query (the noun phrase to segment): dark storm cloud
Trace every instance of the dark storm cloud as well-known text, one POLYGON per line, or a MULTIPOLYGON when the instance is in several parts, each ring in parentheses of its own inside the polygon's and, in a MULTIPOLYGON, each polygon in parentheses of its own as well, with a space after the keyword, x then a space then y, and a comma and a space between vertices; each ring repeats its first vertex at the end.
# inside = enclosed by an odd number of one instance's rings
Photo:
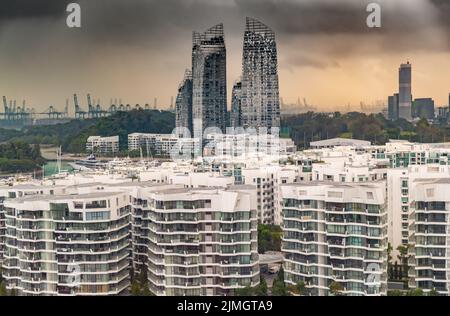
MULTIPOLYGON (((365 9, 367 4, 373 0, 343 0, 337 1, 323 0, 157 0, 73 0, 81 5, 83 12, 83 29, 80 36, 87 40, 115 42, 126 44, 142 44, 144 40, 150 44, 158 43, 163 46, 189 33, 195 29, 201 29, 220 22, 225 23, 227 35, 238 36, 242 31, 245 16, 253 16, 263 21, 275 30, 279 38, 287 40, 298 35, 324 35, 343 34, 356 36, 376 33, 380 33, 389 38, 410 33, 418 27, 416 17, 402 7, 401 2, 407 5, 409 1, 399 0, 394 1, 380 0, 383 10, 383 28, 379 30, 370 29, 364 24, 368 13, 365 9)), ((72 1, 60 0, 2 0, 0 14, 0 22, 20 18, 26 23, 26 18, 52 18, 65 16, 65 6, 72 1)), ((418 0, 410 2, 427 3, 438 11, 438 21, 430 21, 419 25, 421 29, 441 25, 450 36, 450 0, 418 0)))
POLYGON ((257 18, 274 30, 277 37, 280 70, 294 72, 300 68, 311 70, 338 70, 345 65, 346 59, 386 58, 412 55, 416 52, 433 53, 450 52, 450 0, 0 0, 0 67, 2 71, 0 78, 0 88, 7 94, 21 93, 21 87, 32 95, 42 92, 41 101, 46 102, 47 96, 59 90, 66 94, 84 85, 90 89, 97 89, 101 82, 105 88, 105 96, 117 85, 116 89, 121 89, 119 76, 137 76, 141 79, 124 83, 132 96, 138 92, 133 85, 146 80, 148 76, 157 77, 162 84, 147 88, 156 90, 147 93, 162 93, 157 89, 172 89, 166 95, 175 91, 185 67, 190 67, 190 50, 192 30, 202 31, 218 23, 224 23, 231 80, 239 76, 241 69, 242 40, 246 15, 257 18), (379 2, 382 7, 382 29, 369 29, 366 25, 366 5, 370 2, 379 2), (82 11, 82 29, 69 29, 66 25, 66 5, 71 2, 80 3, 82 11))
POLYGON ((446 27, 448 32, 450 32, 450 1, 448 0, 431 0, 431 2, 436 8, 439 12, 439 23, 444 27, 446 27))
POLYGON ((40 18, 49 18, 62 16, 64 14, 67 3, 70 3, 70 1, 60 0, 47 0, 43 1, 37 0, 2 0, 0 4, 0 23, 15 19, 40 18))
POLYGON ((366 31, 367 27, 360 21, 365 21, 365 8, 364 1, 354 1, 353 3, 345 1, 341 2, 317 1, 313 1, 267 0, 263 1, 257 0, 235 0, 236 3, 240 10, 262 18, 276 29, 278 33, 287 34, 303 34, 326 33, 330 34, 341 33, 358 33, 366 31))

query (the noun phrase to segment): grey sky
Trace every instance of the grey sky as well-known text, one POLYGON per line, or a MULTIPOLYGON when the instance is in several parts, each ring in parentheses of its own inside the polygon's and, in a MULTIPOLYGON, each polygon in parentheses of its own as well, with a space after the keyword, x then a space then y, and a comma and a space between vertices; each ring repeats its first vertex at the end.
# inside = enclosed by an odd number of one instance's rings
POLYGON ((161 106, 167 106, 177 87, 186 67, 190 67, 192 30, 203 30, 220 22, 224 22, 227 46, 229 95, 232 82, 239 76, 242 50, 242 39, 245 15, 255 17, 270 26, 276 33, 278 43, 281 97, 292 102, 300 95, 323 107, 342 105, 346 102, 356 105, 361 101, 384 99, 396 89, 395 78, 398 64, 410 58, 418 72, 418 82, 427 75, 426 70, 430 68, 430 75, 442 85, 433 85, 435 90, 425 89, 418 91, 443 103, 450 89, 448 75, 435 76, 435 63, 450 56, 450 0, 380 0, 383 10, 383 28, 376 30, 367 28, 365 24, 367 0, 100 0, 75 1, 82 6, 82 29, 70 29, 65 26, 66 4, 74 1, 56 0, 2 0, 0 6, 0 94, 20 101, 25 97, 30 105, 40 109, 53 105, 62 108, 65 102, 74 92, 79 93, 83 104, 87 92, 107 106, 112 98, 122 98, 125 103, 153 103, 153 98, 157 97, 161 106), (367 92, 357 84, 368 76, 383 82, 384 86, 367 92), (348 96, 330 93, 325 99, 319 92, 334 84, 337 91, 348 88, 348 96), (433 61, 425 64, 426 56, 433 56, 433 61))

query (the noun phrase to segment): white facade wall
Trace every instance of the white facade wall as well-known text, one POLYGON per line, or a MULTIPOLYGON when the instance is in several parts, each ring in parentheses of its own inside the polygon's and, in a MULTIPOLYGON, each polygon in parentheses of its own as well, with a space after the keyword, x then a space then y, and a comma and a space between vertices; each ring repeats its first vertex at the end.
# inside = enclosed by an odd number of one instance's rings
POLYGON ((342 286, 344 295, 385 295, 387 290, 387 258, 386 254, 387 246, 387 217, 385 201, 385 184, 377 182, 369 184, 344 184, 324 182, 311 182, 311 183, 285 185, 281 187, 284 202, 283 211, 283 240, 282 251, 284 255, 284 270, 286 283, 294 285, 300 282, 304 282, 307 289, 306 295, 316 295, 323 296, 330 295, 330 287, 333 282, 339 282, 342 286))
POLYGON ((91 136, 87 138, 86 147, 86 152, 93 153, 110 154, 114 154, 119 152, 119 136, 104 137, 96 136, 91 136))

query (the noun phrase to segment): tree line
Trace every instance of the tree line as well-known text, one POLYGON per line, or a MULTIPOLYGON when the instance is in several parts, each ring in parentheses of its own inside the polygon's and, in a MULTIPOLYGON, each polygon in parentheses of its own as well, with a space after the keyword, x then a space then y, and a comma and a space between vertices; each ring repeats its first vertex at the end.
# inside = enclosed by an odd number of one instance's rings
POLYGON ((18 172, 29 172, 41 168, 41 165, 46 161, 42 157, 40 152, 40 148, 39 144, 29 145, 28 143, 21 141, 12 141, 0 145, 0 172, 9 172, 13 173, 18 172))
POLYGON ((4 130, 0 130, 0 141, 19 141, 31 144, 48 144, 58 146, 62 146, 62 150, 66 152, 77 153, 85 153, 86 139, 90 136, 96 135, 105 137, 118 135, 120 140, 120 150, 126 150, 128 138, 128 134, 135 132, 148 133, 171 133, 175 126, 175 117, 173 113, 167 111, 151 110, 141 110, 143 109, 124 112, 118 112, 108 117, 87 119, 75 119, 65 123, 43 126, 28 126, 19 131, 4 130))
POLYGON ((342 114, 338 112, 332 113, 321 113, 309 112, 303 114, 291 115, 282 117, 282 130, 288 130, 289 135, 294 141, 299 149, 308 148, 311 142, 326 139, 339 137, 366 140, 379 145, 385 144, 390 139, 398 139, 407 140, 413 142, 422 142, 433 143, 450 141, 450 127, 444 122, 436 124, 430 124, 426 119, 422 119, 415 124, 402 119, 395 121, 391 121, 387 119, 381 114, 366 114, 357 112, 353 112, 342 114))

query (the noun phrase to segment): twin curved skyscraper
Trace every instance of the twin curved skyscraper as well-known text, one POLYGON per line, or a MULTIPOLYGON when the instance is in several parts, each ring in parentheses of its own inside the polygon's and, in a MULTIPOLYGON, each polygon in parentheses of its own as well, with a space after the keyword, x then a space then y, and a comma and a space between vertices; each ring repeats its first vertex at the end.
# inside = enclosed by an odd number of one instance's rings
MULTIPOLYGON (((225 132, 227 124, 227 87, 226 64, 226 50, 223 24, 219 24, 202 33, 193 32, 192 59, 192 71, 187 71, 178 91, 176 103, 176 127, 188 128, 194 137, 201 138, 207 128, 215 128, 225 132)), ((230 123, 233 127, 256 128, 271 128, 280 126, 280 114, 279 91, 277 64, 277 50, 274 32, 264 24, 252 18, 247 17, 244 38, 242 66, 242 79, 233 86, 230 119, 230 123)))

